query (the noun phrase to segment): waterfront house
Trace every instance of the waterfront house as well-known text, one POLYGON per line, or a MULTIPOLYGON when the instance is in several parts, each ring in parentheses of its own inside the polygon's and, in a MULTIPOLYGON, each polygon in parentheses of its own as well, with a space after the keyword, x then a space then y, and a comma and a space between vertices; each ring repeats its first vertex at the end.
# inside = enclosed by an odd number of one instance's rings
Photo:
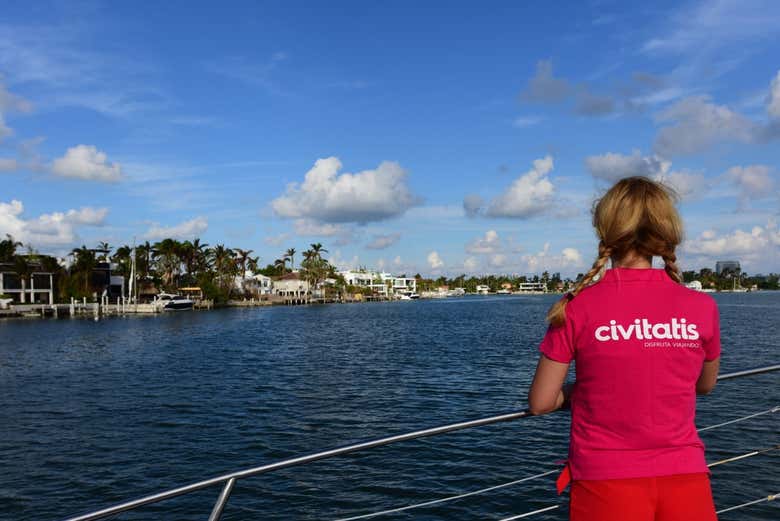
POLYGON ((543 282, 519 282, 518 285, 518 291, 523 292, 547 292, 547 285, 543 282))
POLYGON ((310 287, 309 282, 301 278, 299 272, 295 271, 290 273, 285 274, 272 280, 271 293, 274 295, 284 297, 303 298, 308 296, 310 292, 310 287))
POLYGON ((27 259, 26 264, 26 273, 18 273, 18 265, 14 263, 0 263, 0 295, 5 295, 15 304, 54 304, 55 281, 53 272, 47 271, 43 268, 40 257, 30 257, 22 256, 27 259))
POLYGON ((489 293, 491 288, 487 285, 477 285, 476 287, 476 291, 478 294, 485 295, 489 293))
POLYGON ((345 270, 338 273, 340 274, 348 285, 370 289, 375 294, 385 297, 414 294, 417 290, 417 283, 416 279, 409 277, 395 276, 387 272, 378 272, 370 270, 345 270))

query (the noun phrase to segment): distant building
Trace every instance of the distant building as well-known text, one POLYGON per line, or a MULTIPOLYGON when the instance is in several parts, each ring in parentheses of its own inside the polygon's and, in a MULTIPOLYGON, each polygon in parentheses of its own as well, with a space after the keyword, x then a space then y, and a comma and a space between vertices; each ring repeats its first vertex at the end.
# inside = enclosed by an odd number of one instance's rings
POLYGON ((476 288, 476 293, 485 295, 489 293, 491 288, 487 285, 477 285, 476 288))
POLYGON ((547 287, 544 282, 519 282, 518 285, 518 291, 525 292, 547 292, 547 287))
POLYGON ((16 271, 15 263, 0 263, 0 295, 6 295, 17 304, 54 304, 54 273, 43 270, 40 261, 35 260, 28 261, 30 270, 29 275, 24 277, 24 284, 22 278, 16 271))
POLYGON ((727 273, 738 274, 741 270, 739 261, 717 261, 715 270, 717 275, 723 275, 727 273))
POLYGON ((398 277, 386 272, 377 272, 369 270, 346 270, 338 272, 348 285, 366 288, 377 294, 384 296, 397 295, 408 295, 416 292, 417 288, 417 282, 415 278, 407 277, 398 277))
POLYGON ((310 288, 309 282, 300 278, 299 272, 291 272, 277 278, 272 281, 272 293, 277 296, 301 298, 306 296, 309 294, 310 288))

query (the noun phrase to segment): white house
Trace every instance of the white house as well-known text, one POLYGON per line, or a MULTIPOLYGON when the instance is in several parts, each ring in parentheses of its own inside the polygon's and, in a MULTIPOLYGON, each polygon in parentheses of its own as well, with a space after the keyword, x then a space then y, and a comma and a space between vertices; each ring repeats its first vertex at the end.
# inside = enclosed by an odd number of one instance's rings
POLYGON ((271 285, 271 293, 274 295, 286 297, 296 297, 301 298, 307 296, 310 291, 310 286, 308 281, 300 278, 299 272, 292 272, 281 276, 272 280, 271 285))
POLYGON ((491 288, 487 285, 477 285, 476 288, 476 292, 479 294, 485 295, 489 293, 491 288))
POLYGON ((408 277, 397 277, 387 272, 378 272, 370 270, 346 270, 338 273, 346 280, 346 284, 361 287, 368 288, 380 295, 387 296, 416 293, 417 288, 416 283, 416 279, 408 277))

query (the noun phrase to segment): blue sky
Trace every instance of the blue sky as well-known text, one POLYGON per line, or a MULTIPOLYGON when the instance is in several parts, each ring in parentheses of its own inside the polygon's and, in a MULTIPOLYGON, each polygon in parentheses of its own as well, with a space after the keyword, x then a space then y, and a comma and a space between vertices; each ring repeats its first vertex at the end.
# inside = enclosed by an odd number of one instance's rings
POLYGON ((163 5, 99 2, 4 2, 0 26, 0 233, 10 233, 41 251, 60 254, 75 246, 105 240, 114 245, 173 236, 251 249, 268 263, 288 249, 322 241, 339 267, 367 266, 408 273, 532 273, 547 269, 574 275, 592 262, 596 244, 588 217, 593 198, 617 178, 635 173, 663 179, 681 192, 687 239, 678 252, 684 269, 709 265, 722 258, 739 258, 749 273, 780 271, 780 233, 776 224, 780 202, 780 3, 754 0, 640 4, 596 1, 555 6, 524 2, 367 5, 364 1, 323 4, 238 2, 167 2, 163 5))

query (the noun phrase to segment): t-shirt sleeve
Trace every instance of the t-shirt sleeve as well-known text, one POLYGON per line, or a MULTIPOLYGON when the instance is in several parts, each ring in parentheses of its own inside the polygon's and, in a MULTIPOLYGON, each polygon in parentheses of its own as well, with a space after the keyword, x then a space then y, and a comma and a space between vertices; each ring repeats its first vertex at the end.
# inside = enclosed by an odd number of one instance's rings
POLYGON ((716 303, 712 302, 712 332, 709 338, 704 339, 703 346, 705 357, 705 361, 711 361, 717 359, 721 354, 720 328, 719 317, 719 311, 716 303))
POLYGON ((566 322, 561 326, 556 326, 550 325, 539 347, 539 351, 551 360, 562 363, 570 363, 574 358, 576 349, 575 344, 576 319, 570 305, 567 305, 566 314, 566 322))

